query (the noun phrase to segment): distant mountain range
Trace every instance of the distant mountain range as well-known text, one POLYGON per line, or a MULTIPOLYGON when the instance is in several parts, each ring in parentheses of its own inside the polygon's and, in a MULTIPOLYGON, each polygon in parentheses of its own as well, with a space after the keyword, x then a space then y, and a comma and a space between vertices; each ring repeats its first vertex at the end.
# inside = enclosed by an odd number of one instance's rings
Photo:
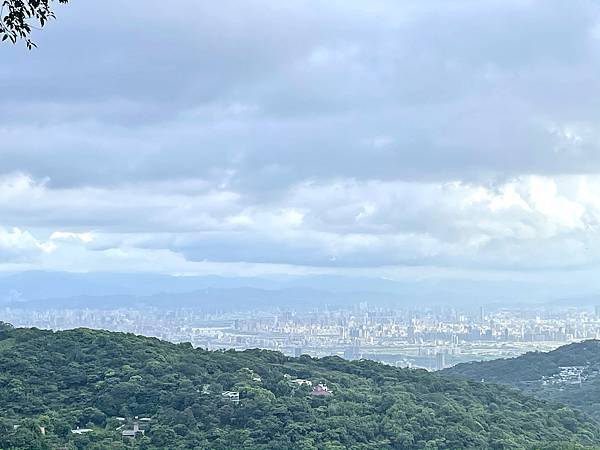
POLYGON ((458 376, 485 383, 498 383, 515 387, 542 399, 559 401, 579 409, 600 421, 600 340, 589 340, 584 342, 567 345, 550 352, 531 352, 516 358, 464 363, 443 371, 449 375, 458 376))
POLYGON ((387 306, 448 305, 476 308, 480 305, 507 305, 554 301, 561 297, 561 292, 548 286, 516 281, 474 280, 463 280, 436 278, 398 281, 380 278, 337 276, 332 275, 310 276, 236 277, 202 276, 189 277, 147 274, 39 272, 0 274, 0 306, 16 306, 24 308, 69 307, 118 307, 136 305, 171 306, 217 306, 221 309, 236 308, 253 308, 269 306, 300 307, 351 305, 366 301, 373 305, 387 306))

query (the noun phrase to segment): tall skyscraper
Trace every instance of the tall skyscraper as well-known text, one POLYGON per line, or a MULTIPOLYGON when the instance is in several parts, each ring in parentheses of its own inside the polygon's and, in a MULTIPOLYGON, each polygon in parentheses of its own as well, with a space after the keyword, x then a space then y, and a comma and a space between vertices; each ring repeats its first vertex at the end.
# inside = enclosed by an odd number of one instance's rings
POLYGON ((435 356, 436 360, 435 367, 436 370, 441 370, 445 368, 445 352, 443 351, 438 351, 435 356))
POLYGON ((412 344, 416 342, 415 339, 415 327, 413 322, 411 320, 411 322, 408 327, 407 332, 407 338, 408 342, 412 344))

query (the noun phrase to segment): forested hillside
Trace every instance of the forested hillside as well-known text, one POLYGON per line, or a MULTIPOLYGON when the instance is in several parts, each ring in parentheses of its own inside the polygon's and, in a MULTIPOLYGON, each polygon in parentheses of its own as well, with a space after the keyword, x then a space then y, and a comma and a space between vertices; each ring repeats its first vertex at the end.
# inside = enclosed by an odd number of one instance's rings
POLYGON ((567 407, 548 404, 503 387, 449 378, 421 371, 394 368, 367 361, 350 362, 337 358, 312 359, 308 357, 288 358, 279 353, 257 350, 242 352, 212 352, 133 335, 83 329, 58 332, 14 328, 2 324, 0 335, 0 449, 65 449, 294 449, 531 448, 575 448, 600 445, 600 436, 595 425, 567 407), (320 383, 329 390, 316 396, 312 390, 320 383))
POLYGON ((550 352, 531 352, 516 358, 495 360, 484 362, 475 362, 460 364, 444 371, 449 374, 462 376, 473 380, 505 384, 521 389, 542 399, 549 399, 568 404, 589 414, 600 421, 600 341, 593 340, 567 345, 550 352))

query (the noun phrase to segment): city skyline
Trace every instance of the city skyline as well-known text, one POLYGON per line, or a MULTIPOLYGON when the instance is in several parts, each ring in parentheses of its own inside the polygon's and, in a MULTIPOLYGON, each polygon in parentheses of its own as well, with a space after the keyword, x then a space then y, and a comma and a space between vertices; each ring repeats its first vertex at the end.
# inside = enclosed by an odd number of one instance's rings
POLYGON ((195 347, 210 350, 231 350, 266 349, 297 357, 304 355, 315 357, 339 356, 349 360, 368 359, 399 367, 441 370, 460 363, 516 357, 531 351, 550 351, 566 344, 600 338, 600 304, 593 306, 529 306, 473 305, 461 308, 450 306, 376 306, 364 301, 350 306, 312 306, 308 303, 291 306, 249 305, 245 310, 220 308, 216 302, 202 306, 192 303, 185 306, 138 304, 104 305, 101 309, 94 304, 51 308, 17 303, 0 308, 1 318, 19 327, 33 327, 58 331, 79 328, 88 328, 131 333, 154 337, 176 343, 190 343, 195 347))

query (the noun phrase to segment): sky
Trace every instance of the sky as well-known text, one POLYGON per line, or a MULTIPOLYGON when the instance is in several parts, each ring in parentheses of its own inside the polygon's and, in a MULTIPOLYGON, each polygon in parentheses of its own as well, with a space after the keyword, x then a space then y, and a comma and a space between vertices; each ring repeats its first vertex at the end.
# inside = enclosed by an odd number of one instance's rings
POLYGON ((57 19, 33 35, 39 48, 29 51, 23 45, 0 45, 0 271, 53 270, 238 275, 333 273, 384 276, 528 277, 551 280, 572 275, 582 282, 597 280, 600 258, 600 3, 593 1, 526 0, 314 1, 261 0, 204 2, 195 0, 72 0, 68 6, 57 5, 57 19))

